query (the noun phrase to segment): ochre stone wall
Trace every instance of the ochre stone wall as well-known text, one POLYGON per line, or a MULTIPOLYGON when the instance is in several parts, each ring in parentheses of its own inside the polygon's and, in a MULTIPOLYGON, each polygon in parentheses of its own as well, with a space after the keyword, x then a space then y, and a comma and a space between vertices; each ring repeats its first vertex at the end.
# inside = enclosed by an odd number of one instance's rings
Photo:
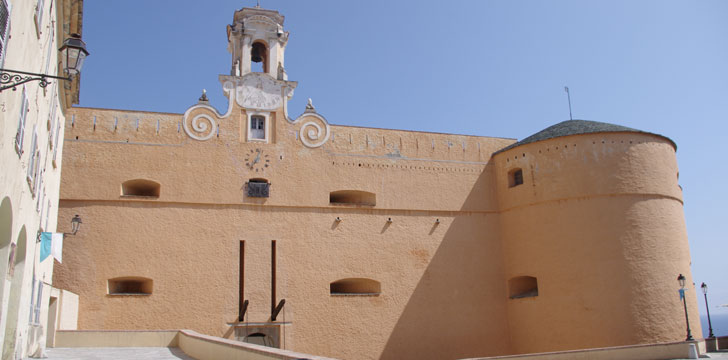
POLYGON ((239 241, 245 241, 245 299, 250 301, 246 320, 254 324, 271 320, 271 240, 277 240, 277 300, 287 299, 277 322, 283 323, 283 348, 347 359, 368 358, 445 358, 504 354, 509 352, 500 241, 492 169, 486 162, 492 152, 513 142, 509 139, 331 126, 332 135, 324 147, 307 149, 297 137, 297 124, 289 124, 278 111, 272 144, 245 143, 245 118, 238 107, 233 112, 241 115, 219 120, 219 135, 207 141, 192 140, 183 132, 181 115, 75 108, 73 126, 67 126, 66 153, 68 159, 63 179, 61 216, 79 213, 84 220, 83 231, 67 240, 64 261, 57 269, 54 283, 81 295, 80 329, 145 329, 190 328, 210 335, 231 337, 238 312, 239 241), (127 276, 149 277, 155 283, 152 296, 108 296, 107 279, 127 276), (368 278, 381 282, 380 296, 330 296, 329 283, 343 278, 368 278), (358 190, 376 193, 376 206, 341 206, 328 204, 330 191, 358 190), (160 197, 155 199, 121 196, 121 183, 134 179, 149 179, 161 184, 160 197), (263 177, 272 183, 269 199, 249 198, 243 193, 246 180, 263 177), (250 151, 257 149, 269 156, 271 166, 258 173, 245 165, 250 151))
POLYGON ((685 320, 681 302, 677 294, 677 276, 681 273, 687 276, 689 311, 694 314, 691 326, 695 337, 701 337, 694 286, 690 277, 690 258, 683 214, 681 190, 678 185, 674 146, 670 141, 660 136, 637 133, 601 133, 562 137, 524 145, 496 154, 493 159, 497 179, 498 195, 506 277, 531 276, 538 278, 538 296, 508 300, 507 308, 513 353, 524 353, 681 340, 685 338, 685 320), (507 173, 515 168, 523 169, 524 184, 509 188, 507 173))
MULTIPOLYGON (((282 110, 271 113, 269 143, 247 142, 247 114, 235 104, 224 118, 205 108, 192 108, 188 118, 205 113, 213 119, 212 138, 200 142, 185 133, 182 115, 81 108, 72 109, 66 131, 60 217, 83 216, 83 231, 67 240, 63 263, 56 271, 54 285, 80 294, 79 328, 84 329, 191 329, 215 336, 233 338, 239 303, 240 242, 244 240, 244 299, 250 300, 245 322, 260 326, 271 323, 272 241, 276 242, 276 301, 287 300, 279 317, 281 348, 347 359, 458 358, 675 341, 684 338, 684 319, 677 291, 677 274, 687 275, 689 311, 697 315, 674 146, 662 136, 636 132, 600 133, 565 136, 522 145, 491 155, 515 141, 508 139, 337 126, 330 126, 328 142, 315 149, 302 144, 302 122, 288 122, 282 110), (380 295, 331 296, 329 283, 346 278, 367 278, 381 283, 380 295), (119 277, 140 277, 153 279, 153 295, 108 295, 107 280, 119 277), (136 179, 153 180, 161 185, 159 198, 121 196, 121 183, 136 179), (376 205, 330 205, 329 194, 342 189, 375 193, 376 205), (535 277, 539 292, 509 299, 508 280, 520 276, 535 277), (250 198, 245 193, 246 181, 258 177, 271 182, 270 198, 250 198), (508 172, 522 168, 523 184, 509 187, 508 172), (249 166, 260 150, 263 166, 249 166)), ((699 320, 693 316, 694 335, 700 337, 699 320)))

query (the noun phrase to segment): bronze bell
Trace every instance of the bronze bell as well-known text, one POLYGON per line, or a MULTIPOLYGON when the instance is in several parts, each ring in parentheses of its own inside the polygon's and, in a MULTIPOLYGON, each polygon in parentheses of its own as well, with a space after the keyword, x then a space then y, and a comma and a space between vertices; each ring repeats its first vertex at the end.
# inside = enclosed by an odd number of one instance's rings
POLYGON ((265 50, 265 45, 264 45, 260 43, 254 43, 252 47, 251 56, 251 61, 256 63, 261 62, 263 61, 266 49, 265 50))

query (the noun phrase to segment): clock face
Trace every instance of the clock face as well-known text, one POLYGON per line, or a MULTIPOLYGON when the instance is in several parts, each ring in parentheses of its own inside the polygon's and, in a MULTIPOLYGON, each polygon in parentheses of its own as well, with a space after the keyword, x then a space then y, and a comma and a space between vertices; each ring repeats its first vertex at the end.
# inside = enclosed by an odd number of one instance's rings
POLYGON ((268 168, 272 165, 269 155, 259 148, 251 149, 246 155, 245 164, 251 171, 255 171, 257 173, 261 172, 268 168))

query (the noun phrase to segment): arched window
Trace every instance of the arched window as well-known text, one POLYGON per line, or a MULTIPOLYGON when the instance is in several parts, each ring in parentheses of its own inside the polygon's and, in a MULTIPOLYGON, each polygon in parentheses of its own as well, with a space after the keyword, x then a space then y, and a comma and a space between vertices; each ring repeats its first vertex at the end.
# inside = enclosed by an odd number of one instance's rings
POLYGON ((338 191, 330 192, 330 205, 351 205, 374 206, 376 205, 376 194, 364 191, 354 190, 342 190, 338 191))
POLYGON ((364 278, 348 278, 342 279, 330 283, 330 295, 379 295, 381 291, 381 283, 375 280, 364 278))
POLYGON ((511 299, 531 297, 535 297, 538 296, 538 289, 537 280, 535 277, 527 276, 518 276, 510 279, 508 283, 509 287, 509 296, 511 299))
POLYGON ((122 183, 122 196, 135 196, 148 197, 159 198, 161 185, 155 181, 143 179, 135 179, 133 180, 129 180, 122 183))
POLYGON ((118 277, 120 278, 108 279, 108 295, 151 295, 153 290, 153 280, 148 278, 140 277, 118 277))

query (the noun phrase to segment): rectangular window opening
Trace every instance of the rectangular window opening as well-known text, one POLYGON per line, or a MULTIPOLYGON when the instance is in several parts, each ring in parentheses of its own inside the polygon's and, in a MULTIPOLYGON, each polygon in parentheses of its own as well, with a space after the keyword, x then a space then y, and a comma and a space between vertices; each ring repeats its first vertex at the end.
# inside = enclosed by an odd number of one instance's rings
POLYGON ((108 295, 151 295, 153 288, 153 281, 150 279, 129 277, 131 278, 117 278, 108 280, 108 295))
POLYGON ((522 169, 518 168, 517 168, 510 171, 509 170, 508 177, 509 187, 513 187, 524 184, 523 183, 523 173, 522 169))
POLYGON ((250 130, 251 134, 249 138, 259 140, 265 140, 265 117, 258 115, 252 115, 250 122, 250 130))

